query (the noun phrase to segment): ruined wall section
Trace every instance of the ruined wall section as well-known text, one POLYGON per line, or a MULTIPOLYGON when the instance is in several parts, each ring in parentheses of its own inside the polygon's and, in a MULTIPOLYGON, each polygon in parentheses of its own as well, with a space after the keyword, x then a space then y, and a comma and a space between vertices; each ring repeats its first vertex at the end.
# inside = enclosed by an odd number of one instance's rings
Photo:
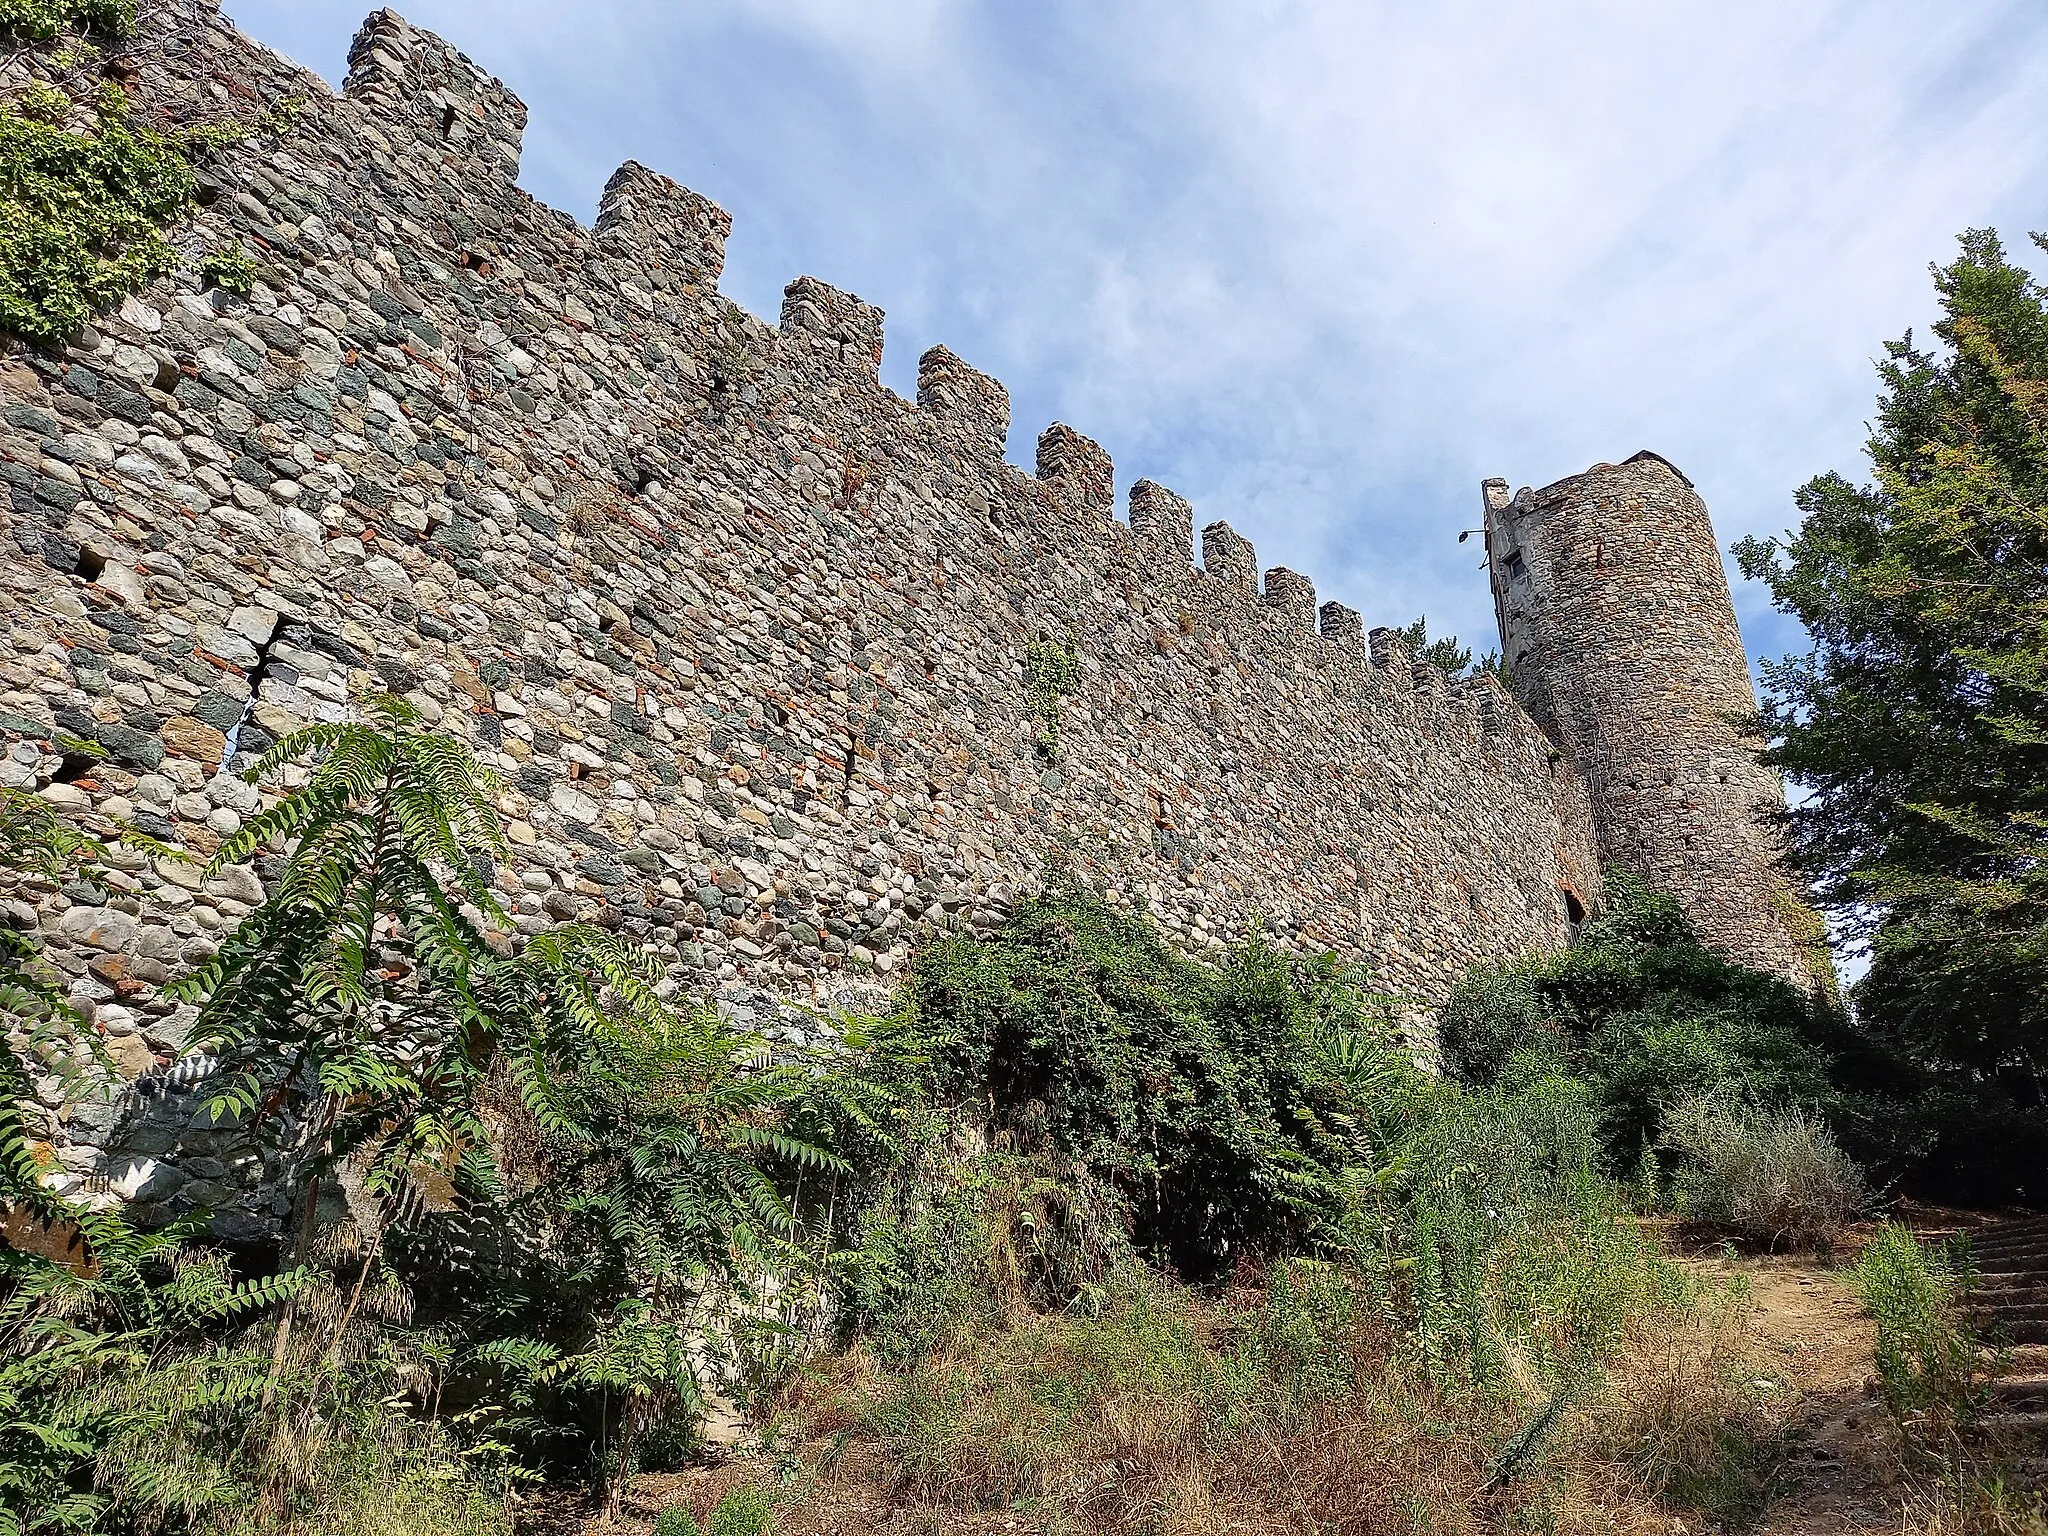
POLYGON ((1708 509, 1682 472, 1647 451, 1620 465, 1603 464, 1545 488, 1509 494, 1504 480, 1484 485, 1489 558, 1505 659, 1516 695, 1584 769, 1602 859, 1640 874, 1677 898, 1707 942, 1740 961, 1808 986, 1831 984, 1821 928, 1781 865, 1784 786, 1756 757, 1760 743, 1731 722, 1754 715, 1757 701, 1708 509))
MULTIPOLYGON (((1108 455, 1063 425, 1043 436, 1034 476, 1002 461, 1009 406, 1002 386, 939 347, 922 358, 914 403, 881 386, 882 312, 809 277, 793 281, 773 327, 717 293, 729 218, 706 200, 631 162, 612 178, 590 231, 515 186, 524 107, 457 52, 384 11, 365 24, 342 96, 239 34, 205 4, 144 4, 141 101, 183 120, 305 97, 293 131, 230 151, 211 169, 199 232, 243 239, 263 271, 246 304, 180 274, 86 333, 63 356, 18 355, 3 366, 0 725, 11 748, 0 774, 103 826, 125 820, 203 860, 258 802, 233 773, 270 740, 374 687, 400 692, 504 772, 515 863, 494 873, 522 933, 583 917, 656 945, 684 984, 740 1005, 876 996, 932 927, 993 921, 1062 862, 1120 903, 1143 903, 1192 951, 1265 923, 1285 942, 1369 963, 1384 987, 1436 1002, 1469 965, 1562 945, 1569 932, 1561 886, 1596 894, 1589 807, 1574 769, 1489 678, 1455 688, 1289 571, 1259 573, 1250 544, 1212 523, 1195 567, 1189 504, 1145 481, 1117 520, 1108 455), (1079 671, 1046 751, 1026 693, 1026 662, 1038 644, 1073 647, 1079 671), (96 740, 103 762, 65 754, 65 734, 96 740)), ((189 866, 127 853, 107 880, 15 894, 14 920, 36 924, 129 1078, 173 1061, 191 1021, 157 990, 262 897, 267 865, 203 886, 189 866)), ((269 1220, 259 1169, 196 1146, 173 1114, 125 1133, 143 1155, 114 1178, 116 1191, 168 1211, 247 1185, 253 1222, 269 1220)), ((82 1176, 114 1110, 52 1104, 46 1134, 82 1176)))

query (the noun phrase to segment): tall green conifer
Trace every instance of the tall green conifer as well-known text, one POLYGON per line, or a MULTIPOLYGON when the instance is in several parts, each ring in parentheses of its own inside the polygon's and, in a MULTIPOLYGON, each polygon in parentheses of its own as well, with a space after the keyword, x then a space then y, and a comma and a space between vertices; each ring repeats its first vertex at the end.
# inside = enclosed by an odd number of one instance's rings
POLYGON ((1736 550, 1745 574, 1768 582, 1778 607, 1802 621, 1815 641, 1810 653, 1764 664, 1765 717, 1776 763, 1808 791, 1791 815, 1797 854, 1826 902, 1872 944, 1872 967, 1858 994, 1865 1023, 1894 1035, 1925 1062, 2001 1086, 2023 1107, 2039 1105, 2048 1076, 2048 547, 2048 290, 2010 259, 1991 230, 1966 233, 1958 260, 1933 272, 1942 313, 1931 350, 1906 337, 1887 346, 1877 418, 1868 445, 1875 479, 1860 487, 1838 473, 1819 476, 1797 494, 1803 525, 1782 539, 1747 541, 1736 550))

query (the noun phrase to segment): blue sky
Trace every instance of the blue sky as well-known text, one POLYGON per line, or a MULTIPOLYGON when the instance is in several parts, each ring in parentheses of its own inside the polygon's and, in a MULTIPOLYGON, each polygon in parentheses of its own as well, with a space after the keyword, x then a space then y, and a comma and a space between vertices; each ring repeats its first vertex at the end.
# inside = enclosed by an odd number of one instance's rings
MULTIPOLYGON (((1491 610, 1474 548, 1454 541, 1476 518, 1482 477, 1536 485, 1649 446, 1681 465, 1706 495, 1723 542, 1788 525, 1794 487, 1829 467, 1858 474, 1880 343, 1933 315, 1927 268, 1966 226, 1995 224, 2017 248, 2048 216, 2048 12, 2037 0, 1724 0, 1693 6, 1621 0, 641 0, 413 0, 400 8, 507 81, 530 106, 523 184, 588 222, 604 178, 630 156, 714 197, 735 216, 724 291, 771 320, 787 279, 809 272, 888 311, 884 380, 911 394, 918 352, 938 340, 1004 380, 1013 396, 1012 460, 1028 466, 1038 430, 1063 419, 1109 448, 1121 482, 1154 477, 1255 540, 1263 565, 1290 565, 1379 624, 1414 618, 1493 644, 1491 610)), ((366 0, 225 0, 244 29, 336 83, 366 0)), ((1780 653, 1800 640, 1756 589, 1737 589, 1751 652, 1780 653)))

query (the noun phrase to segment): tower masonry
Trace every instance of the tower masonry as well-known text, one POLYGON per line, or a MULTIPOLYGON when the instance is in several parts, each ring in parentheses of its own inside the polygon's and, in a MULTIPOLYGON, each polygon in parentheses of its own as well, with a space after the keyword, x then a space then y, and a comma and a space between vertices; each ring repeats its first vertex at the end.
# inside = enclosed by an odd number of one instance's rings
POLYGON ((1633 871, 1678 899, 1705 941, 1734 958, 1809 987, 1829 980, 1817 919, 1782 864, 1783 783, 1756 756, 1759 743, 1736 723, 1757 709, 1748 663, 1707 507, 1685 475, 1661 456, 1645 450, 1621 465, 1602 464, 1539 490, 1510 491, 1500 478, 1484 482, 1485 524, 1492 587, 1510 688, 1549 737, 1576 760, 1589 792, 1597 845, 1604 864, 1633 871))

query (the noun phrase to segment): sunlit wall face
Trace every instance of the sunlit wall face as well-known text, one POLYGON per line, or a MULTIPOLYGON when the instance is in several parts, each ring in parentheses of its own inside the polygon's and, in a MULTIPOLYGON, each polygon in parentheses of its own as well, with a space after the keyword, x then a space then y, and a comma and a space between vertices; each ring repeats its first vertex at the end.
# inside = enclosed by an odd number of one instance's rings
MULTIPOLYGON (((589 217, 608 171, 633 156, 712 196, 735 215, 725 291, 770 318, 789 277, 810 271, 882 305, 891 317, 885 379, 910 394, 918 353, 942 340, 1009 384, 1017 462, 1046 421, 1069 420, 1111 449, 1123 478, 1157 477, 1378 623, 1429 614, 1432 631, 1491 636, 1490 602, 1474 555, 1454 544, 1484 475, 1510 473, 1536 484, 1649 446, 1688 467, 1727 541, 1787 524, 1792 487, 1823 468, 1856 472, 1881 341, 1933 318, 1926 271, 1965 226, 2035 227, 2048 163, 2048 125, 2036 109, 2048 71, 2048 14, 2026 0, 1712 6, 1315 3, 1253 8, 1227 0, 1054 0, 1030 6, 902 0, 410 0, 409 18, 458 39, 533 106, 524 179, 540 197, 589 217)), ((334 80, 367 0, 227 0, 241 25, 334 80)), ((1737 592, 1753 655, 1798 643, 1754 588, 1737 592)))

